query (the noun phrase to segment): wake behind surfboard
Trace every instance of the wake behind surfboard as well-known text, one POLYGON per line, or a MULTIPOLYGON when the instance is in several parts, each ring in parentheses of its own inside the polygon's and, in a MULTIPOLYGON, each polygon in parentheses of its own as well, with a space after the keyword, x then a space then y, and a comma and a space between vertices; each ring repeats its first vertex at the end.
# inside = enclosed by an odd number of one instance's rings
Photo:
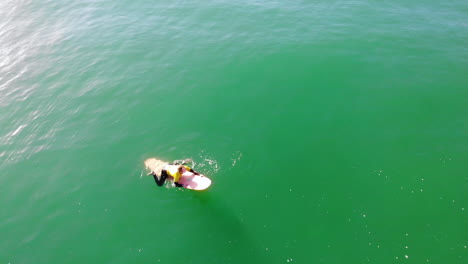
MULTIPOLYGON (((197 175, 191 174, 184 175, 186 174, 184 172, 178 182, 183 185, 184 188, 194 190, 204 190, 208 188, 211 184, 211 179, 201 174, 197 175)), ((146 168, 150 170, 150 173, 154 173, 159 176, 164 167, 170 163, 155 158, 151 158, 144 161, 146 168)))

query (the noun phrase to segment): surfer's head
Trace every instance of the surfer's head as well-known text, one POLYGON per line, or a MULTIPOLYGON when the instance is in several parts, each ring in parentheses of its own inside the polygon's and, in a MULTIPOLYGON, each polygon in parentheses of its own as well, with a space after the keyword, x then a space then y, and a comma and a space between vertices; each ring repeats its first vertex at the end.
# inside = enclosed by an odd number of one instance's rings
POLYGON ((179 173, 183 174, 186 170, 186 168, 185 167, 181 165, 181 167, 180 165, 178 169, 179 173))

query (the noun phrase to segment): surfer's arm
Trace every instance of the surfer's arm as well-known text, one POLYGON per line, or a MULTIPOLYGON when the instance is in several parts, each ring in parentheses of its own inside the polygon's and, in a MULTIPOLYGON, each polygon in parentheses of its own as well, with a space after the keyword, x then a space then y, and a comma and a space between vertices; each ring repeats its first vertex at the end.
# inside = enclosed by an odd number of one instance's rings
POLYGON ((174 183, 176 187, 183 187, 183 185, 178 183, 180 182, 179 181, 182 175, 181 176, 180 172, 177 172, 174 176, 173 174, 174 179, 174 183))
POLYGON ((196 175, 201 175, 195 171, 194 170, 190 168, 190 170, 189 171, 196 175))

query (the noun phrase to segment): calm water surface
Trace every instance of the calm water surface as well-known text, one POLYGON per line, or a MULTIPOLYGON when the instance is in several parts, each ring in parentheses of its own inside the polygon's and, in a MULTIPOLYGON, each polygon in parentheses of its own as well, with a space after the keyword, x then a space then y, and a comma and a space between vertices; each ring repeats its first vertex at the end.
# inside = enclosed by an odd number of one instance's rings
POLYGON ((0 5, 0 263, 350 263, 467 263, 468 238, 468 173, 468 3, 463 1, 266 1, 222 0, 200 1, 109 1, 3 0, 0 5), (169 160, 191 157, 196 168, 214 180, 209 190, 202 192, 157 187, 144 169, 143 161, 151 156, 169 160))

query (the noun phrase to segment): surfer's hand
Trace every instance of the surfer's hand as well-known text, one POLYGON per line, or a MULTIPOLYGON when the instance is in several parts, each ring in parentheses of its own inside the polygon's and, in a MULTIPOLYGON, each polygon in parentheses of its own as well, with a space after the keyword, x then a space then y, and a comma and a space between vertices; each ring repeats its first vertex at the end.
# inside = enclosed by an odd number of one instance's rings
POLYGON ((174 182, 175 186, 178 187, 183 187, 183 185, 178 183, 179 182, 174 182))

